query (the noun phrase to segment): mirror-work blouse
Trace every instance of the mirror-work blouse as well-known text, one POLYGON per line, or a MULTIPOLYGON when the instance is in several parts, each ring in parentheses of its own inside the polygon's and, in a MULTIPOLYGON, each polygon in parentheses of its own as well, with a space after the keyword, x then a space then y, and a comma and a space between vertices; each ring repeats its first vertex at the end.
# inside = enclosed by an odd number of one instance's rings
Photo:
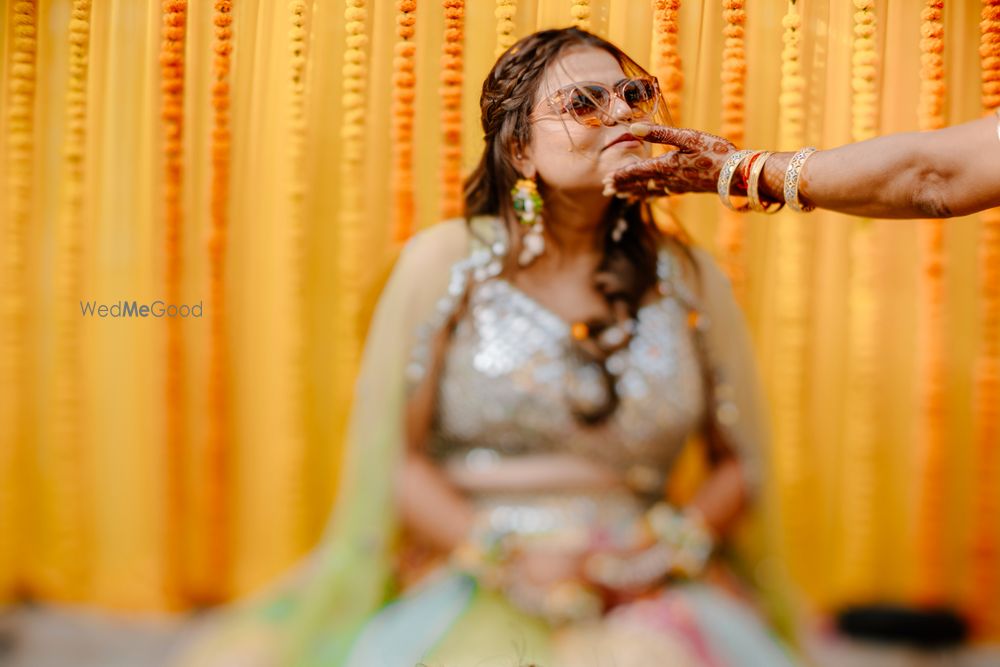
MULTIPOLYGON (((594 427, 574 419, 564 390, 571 381, 577 383, 577 392, 602 391, 597 368, 589 375, 566 355, 572 331, 563 319, 498 274, 508 248, 507 230, 499 218, 487 218, 479 227, 472 253, 453 267, 449 294, 439 305, 439 320, 451 312, 458 297, 469 289, 468 306, 458 322, 447 347, 438 386, 437 407, 429 454, 441 463, 461 456, 469 467, 487 466, 501 457, 559 453, 578 454, 615 469, 640 486, 662 488, 663 479, 690 434, 702 425, 706 410, 706 379, 696 331, 689 326, 689 312, 694 301, 682 277, 676 257, 665 247, 658 254, 659 299, 642 306, 637 313, 637 329, 628 346, 607 358, 607 367, 615 379, 620 404, 608 420, 594 427)), ((428 339, 434 324, 427 323, 415 347, 407 373, 411 387, 423 377, 428 363, 428 339)))

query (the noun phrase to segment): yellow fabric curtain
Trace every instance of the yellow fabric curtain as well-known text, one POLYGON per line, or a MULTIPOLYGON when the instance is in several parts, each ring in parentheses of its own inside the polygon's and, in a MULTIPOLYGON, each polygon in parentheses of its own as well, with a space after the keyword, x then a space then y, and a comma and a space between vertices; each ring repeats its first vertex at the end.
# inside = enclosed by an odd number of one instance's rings
MULTIPOLYGON (((441 147, 448 127, 441 75, 447 30, 464 22, 464 48, 443 69, 461 76, 461 166, 470 169, 482 148, 477 95, 511 20, 514 36, 580 21, 652 67, 660 31, 675 10, 681 71, 680 115, 685 125, 720 131, 725 11, 736 5, 722 0, 651 1, 591 0, 360 1, 7 0, 1 17, 2 62, 3 324, 0 441, 0 596, 86 602, 126 610, 175 609, 245 593, 272 579, 317 540, 336 488, 339 443, 368 312, 396 250, 394 218, 409 205, 392 177, 406 134, 399 73, 411 71, 403 41, 413 41, 412 214, 416 229, 435 224, 454 191, 442 186, 457 157, 441 147), (84 317, 78 301, 150 303, 170 296, 168 267, 175 260, 180 268, 174 299, 204 307, 202 319, 84 317), (403 14, 414 19, 412 39, 399 31, 403 14), (220 71, 220 43, 232 44, 227 67, 220 71)), ((775 486, 782 537, 774 552, 819 608, 851 600, 914 600, 928 588, 913 553, 916 544, 939 544, 939 596, 967 609, 973 586, 974 507, 998 507, 1000 482, 986 503, 977 484, 972 368, 981 347, 976 259, 981 223, 977 215, 944 225, 944 455, 929 474, 922 466, 919 339, 921 252, 917 222, 859 221, 827 213, 746 218, 743 245, 744 297, 776 419, 775 486), (931 477, 940 484, 937 533, 918 536, 918 500, 931 477), (858 393, 851 369, 860 352, 877 361, 858 393), (868 317, 870 340, 858 341, 859 317, 868 317), (862 268, 854 251, 861 234, 868 245, 862 268)), ((791 140, 828 148, 858 137, 858 109, 852 87, 856 11, 873 14, 875 129, 882 133, 919 128, 922 1, 797 0, 802 126, 788 129, 789 79, 781 79, 788 1, 746 0, 745 136, 747 147, 774 148, 791 140)), ((944 3, 945 120, 954 124, 980 116, 980 12, 993 3, 964 0, 944 3)), ((712 196, 683 196, 671 204, 677 217, 700 243, 714 249, 721 209, 712 196)), ((984 634, 1000 638, 1000 620, 978 611, 984 634)))

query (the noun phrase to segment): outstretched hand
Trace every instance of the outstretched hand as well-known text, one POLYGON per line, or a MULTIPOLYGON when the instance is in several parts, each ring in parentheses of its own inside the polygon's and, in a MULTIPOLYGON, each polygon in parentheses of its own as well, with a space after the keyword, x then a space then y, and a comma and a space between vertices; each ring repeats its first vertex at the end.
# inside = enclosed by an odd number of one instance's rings
POLYGON ((604 194, 628 198, 648 198, 688 192, 715 192, 719 174, 726 159, 736 148, 732 143, 723 138, 696 130, 639 123, 630 125, 630 133, 646 142, 671 145, 678 147, 660 156, 637 162, 607 175, 604 180, 604 194))

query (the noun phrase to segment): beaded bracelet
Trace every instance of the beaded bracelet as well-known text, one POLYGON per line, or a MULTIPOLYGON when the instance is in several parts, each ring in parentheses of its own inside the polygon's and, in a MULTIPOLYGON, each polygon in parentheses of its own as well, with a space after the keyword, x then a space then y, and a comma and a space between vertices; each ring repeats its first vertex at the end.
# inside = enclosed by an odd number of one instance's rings
POLYGON ((791 210, 798 212, 808 212, 814 210, 816 206, 804 206, 799 199, 799 185, 802 170, 806 161, 817 149, 813 147, 804 147, 794 154, 787 167, 784 180, 783 191, 785 202, 791 210))

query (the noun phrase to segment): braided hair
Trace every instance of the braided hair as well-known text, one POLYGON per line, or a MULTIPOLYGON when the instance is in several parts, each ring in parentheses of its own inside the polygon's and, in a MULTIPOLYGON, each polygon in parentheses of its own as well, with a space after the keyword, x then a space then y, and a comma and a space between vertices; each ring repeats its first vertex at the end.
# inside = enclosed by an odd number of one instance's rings
MULTIPOLYGON (((569 48, 584 46, 604 50, 614 57, 627 75, 650 75, 618 47, 591 33, 572 27, 540 31, 520 39, 500 57, 484 81, 480 100, 485 146, 480 162, 466 180, 464 190, 466 219, 482 214, 499 216, 511 230, 517 227, 509 193, 520 175, 513 157, 531 143, 530 115, 535 103, 536 94, 547 68, 569 48)), ((594 284, 608 302, 611 317, 585 322, 587 334, 570 342, 569 356, 577 368, 599 378, 603 386, 602 399, 582 405, 570 403, 574 418, 587 425, 599 425, 613 414, 619 402, 615 380, 606 363, 610 354, 628 344, 631 333, 612 349, 600 343, 600 334, 611 326, 622 324, 636 317, 642 297, 655 285, 657 252, 664 236, 653 222, 648 204, 615 199, 608 208, 605 221, 604 258, 595 270, 594 284), (612 238, 613 222, 622 216, 628 223, 627 229, 616 243, 612 238)), ((518 252, 509 252, 507 260, 512 268, 518 252)), ((685 249, 681 240, 673 240, 685 249)))

